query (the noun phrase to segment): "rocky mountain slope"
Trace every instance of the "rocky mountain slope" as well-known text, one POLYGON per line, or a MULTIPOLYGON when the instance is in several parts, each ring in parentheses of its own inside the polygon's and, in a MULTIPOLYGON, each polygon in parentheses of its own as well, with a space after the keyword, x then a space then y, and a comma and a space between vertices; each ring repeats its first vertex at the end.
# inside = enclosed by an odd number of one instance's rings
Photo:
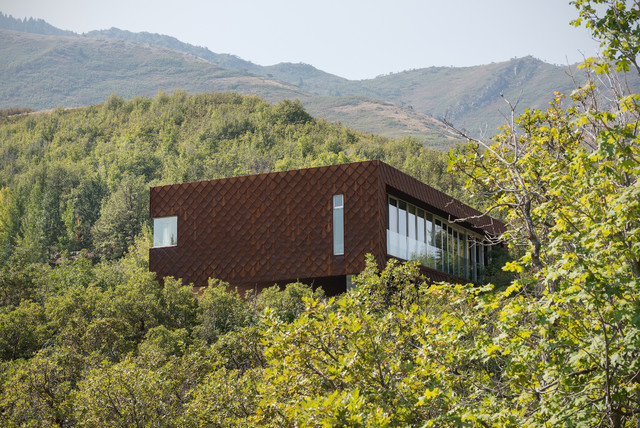
POLYGON ((517 103, 520 111, 525 107, 544 108, 555 92, 570 93, 584 78, 575 66, 562 67, 548 64, 531 57, 471 67, 432 67, 400 72, 365 80, 349 80, 319 70, 308 64, 283 63, 267 66, 258 65, 230 54, 217 54, 204 47, 190 45, 170 36, 147 33, 134 33, 114 28, 80 35, 57 29, 41 20, 19 20, 0 14, 0 28, 0 55, 5 61, 0 62, 0 108, 24 107, 47 109, 58 106, 71 107, 101 103, 113 92, 127 99, 140 95, 152 95, 161 90, 171 93, 178 88, 193 93, 212 91, 234 91, 243 94, 255 94, 271 102, 297 98, 315 116, 341 122, 359 130, 376 133, 391 138, 414 137, 430 146, 448 148, 455 140, 441 120, 445 118, 456 126, 476 135, 492 135, 510 111, 505 100, 517 103))

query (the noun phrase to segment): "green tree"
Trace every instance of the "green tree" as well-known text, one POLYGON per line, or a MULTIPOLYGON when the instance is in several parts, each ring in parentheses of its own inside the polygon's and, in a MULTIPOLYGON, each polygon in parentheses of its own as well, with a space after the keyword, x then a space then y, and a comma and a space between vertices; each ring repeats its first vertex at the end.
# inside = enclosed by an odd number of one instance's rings
POLYGON ((74 237, 78 245, 82 248, 89 249, 93 248, 91 230, 100 215, 102 201, 106 194, 106 186, 99 176, 95 175, 84 178, 77 187, 72 190, 70 200, 73 207, 73 220, 74 237))
POLYGON ((6 187, 2 187, 0 190, 0 266, 3 266, 8 260, 12 250, 17 230, 17 218, 18 220, 14 199, 11 195, 11 191, 6 187))
POLYGON ((48 338, 49 330, 46 321, 44 310, 42 306, 24 299, 15 309, 0 314, 0 358, 7 360, 22 358, 27 358, 40 349, 48 338))
POLYGON ((134 360, 128 358, 119 363, 113 364, 105 362, 89 371, 79 385, 75 414, 77 419, 82 421, 83 425, 92 427, 109 426, 143 426, 164 425, 160 421, 166 420, 168 426, 178 426, 180 414, 176 412, 176 397, 166 385, 161 371, 144 368, 136 365, 134 360))
POLYGON ((4 383, 0 388, 0 422, 4 426, 10 427, 25 426, 55 426, 62 427, 75 426, 77 422, 73 415, 74 403, 74 387, 79 378, 82 362, 77 356, 63 353, 49 353, 45 351, 40 351, 32 358, 28 360, 19 360, 5 366, 7 370, 5 374, 4 383))
POLYGON ((214 343, 221 336, 227 333, 252 324, 252 316, 247 303, 235 290, 228 291, 229 285, 223 282, 215 280, 210 280, 208 286, 200 299, 198 325, 194 332, 197 337, 209 343, 214 343))
POLYGON ((142 230, 143 225, 148 221, 148 189, 142 177, 134 177, 129 175, 124 177, 115 190, 100 210, 100 217, 94 225, 92 232, 94 247, 98 255, 106 259, 113 259, 120 258, 133 243, 135 238, 142 230))
MULTIPOLYGON (((640 423, 640 394, 638 350, 640 346, 640 173, 640 96, 616 90, 604 98, 595 83, 590 82, 572 94, 573 107, 564 108, 562 95, 557 95, 547 111, 528 111, 510 124, 491 143, 475 140, 469 147, 469 152, 457 160, 453 168, 464 172, 477 183, 498 210, 504 211, 509 224, 508 240, 527 246, 524 256, 506 267, 522 274, 507 290, 485 306, 496 310, 494 334, 484 348, 501 365, 501 385, 510 390, 522 423, 533 425, 552 424, 634 426, 640 423), (613 99, 612 105, 601 105, 602 99, 613 99)), ((575 1, 583 20, 605 47, 603 60, 588 59, 585 65, 591 73, 606 73, 611 63, 619 71, 636 64, 638 22, 640 18, 637 2, 629 9, 624 1, 575 1), (595 5, 606 6, 602 17, 597 16, 595 5)))
POLYGON ((30 191, 25 205, 24 214, 21 220, 20 234, 17 240, 13 255, 16 258, 28 262, 42 262, 46 260, 47 256, 47 251, 45 231, 45 222, 42 204, 42 191, 40 183, 36 183, 30 191))

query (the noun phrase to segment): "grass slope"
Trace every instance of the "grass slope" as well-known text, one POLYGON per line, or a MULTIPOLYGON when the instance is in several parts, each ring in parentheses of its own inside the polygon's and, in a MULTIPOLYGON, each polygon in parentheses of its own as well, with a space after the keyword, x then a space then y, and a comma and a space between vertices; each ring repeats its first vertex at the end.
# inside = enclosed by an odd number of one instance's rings
POLYGON ((333 120, 339 115, 340 120, 356 128, 370 132, 380 132, 388 137, 406 134, 421 138, 426 134, 435 138, 427 129, 410 131, 411 127, 400 130, 396 129, 400 123, 414 122, 407 116, 399 122, 392 117, 382 121, 392 125, 388 128, 379 122, 380 114, 375 114, 367 118, 362 117, 368 106, 363 105, 358 116, 343 110, 332 110, 331 105, 343 103, 343 97, 374 98, 406 107, 410 106, 414 113, 420 113, 439 119, 444 118, 473 134, 485 133, 492 134, 504 121, 504 115, 510 111, 505 99, 532 108, 544 108, 555 92, 570 93, 574 88, 573 75, 579 83, 584 78, 574 66, 561 67, 545 63, 532 57, 519 58, 508 61, 470 67, 432 67, 401 72, 366 80, 357 81, 345 79, 317 69, 309 64, 282 63, 269 66, 261 66, 228 54, 216 54, 206 48, 189 45, 169 36, 146 33, 134 33, 113 28, 87 33, 91 37, 122 39, 166 47, 198 56, 228 69, 248 72, 288 83, 314 95, 325 97, 321 100, 305 101, 305 105, 317 115, 333 120), (326 97, 338 97, 333 101, 328 103, 326 97), (322 111, 322 105, 330 109, 322 111))
MULTIPOLYGON (((191 93, 214 91, 234 91, 243 94, 256 94, 271 102, 298 98, 317 116, 349 125, 358 130, 375 133, 393 138, 408 136, 417 138, 434 147, 446 148, 450 146, 449 138, 442 139, 443 125, 423 115, 381 101, 352 97, 348 103, 351 108, 345 108, 343 99, 320 98, 296 86, 277 79, 287 75, 291 77, 299 65, 288 68, 282 65, 269 70, 277 75, 258 76, 242 71, 226 69, 194 55, 141 42, 107 38, 96 38, 79 36, 59 37, 0 30, 0 55, 8 60, 0 64, 0 74, 7 77, 0 82, 0 108, 29 107, 36 109, 49 109, 57 106, 74 107, 100 103, 113 92, 127 99, 135 96, 156 94, 160 89, 169 92, 179 88, 191 93)), ((325 74, 307 65, 307 73, 303 76, 311 83, 314 75, 321 80, 325 74)))
POLYGON ((343 123, 355 129, 369 132, 389 138, 396 139, 406 137, 416 138, 428 146, 433 148, 445 150, 451 147, 459 138, 452 134, 442 122, 422 113, 417 112, 409 108, 399 106, 393 103, 372 98, 358 97, 323 97, 317 96, 304 101, 305 107, 312 115, 322 117, 330 121, 343 123))
POLYGON ((73 107, 100 103, 113 92, 126 98, 142 95, 153 95, 160 89, 170 92, 176 89, 183 89, 189 92, 224 91, 235 91, 245 94, 256 94, 272 102, 307 95, 297 87, 281 82, 233 70, 227 70, 195 56, 164 48, 120 40, 99 40, 77 36, 66 37, 38 35, 12 31, 0 30, 0 56, 5 60, 0 63, 0 108, 26 106, 37 109, 48 109, 59 105, 73 107))

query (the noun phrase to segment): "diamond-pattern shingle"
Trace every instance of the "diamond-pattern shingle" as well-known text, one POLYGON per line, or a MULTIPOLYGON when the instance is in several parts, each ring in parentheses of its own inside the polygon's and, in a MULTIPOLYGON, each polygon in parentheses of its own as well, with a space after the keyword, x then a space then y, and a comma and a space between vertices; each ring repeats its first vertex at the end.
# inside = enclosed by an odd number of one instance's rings
MULTIPOLYGON (((386 194, 396 192, 439 214, 457 218, 480 214, 469 207, 379 161, 364 162, 154 187, 151 190, 150 217, 178 216, 178 243, 176 247, 154 248, 150 250, 150 269, 160 277, 173 276, 198 286, 205 286, 209 277, 223 279, 242 290, 289 280, 321 278, 325 281, 337 277, 360 272, 364 267, 365 254, 372 253, 380 263, 386 262, 386 194), (333 256, 333 218, 332 199, 335 194, 344 194, 345 255, 333 256)), ((482 229, 487 219, 468 220, 470 226, 482 229)))

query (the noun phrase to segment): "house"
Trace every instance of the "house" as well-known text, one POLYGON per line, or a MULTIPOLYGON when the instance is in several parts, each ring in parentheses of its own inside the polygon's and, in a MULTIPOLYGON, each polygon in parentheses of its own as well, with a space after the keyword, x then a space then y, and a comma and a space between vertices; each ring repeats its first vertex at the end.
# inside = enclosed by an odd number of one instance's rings
POLYGON ((152 187, 150 194, 150 215, 154 221, 154 246, 149 253, 150 270, 156 272, 159 278, 173 276, 198 286, 206 286, 209 278, 219 278, 242 291, 298 281, 322 287, 328 295, 343 293, 350 284, 351 276, 364 270, 366 253, 371 253, 382 266, 390 258, 419 260, 424 274, 433 281, 480 282, 491 246, 488 237, 495 237, 504 231, 503 224, 380 161, 367 161, 345 164, 152 187))

